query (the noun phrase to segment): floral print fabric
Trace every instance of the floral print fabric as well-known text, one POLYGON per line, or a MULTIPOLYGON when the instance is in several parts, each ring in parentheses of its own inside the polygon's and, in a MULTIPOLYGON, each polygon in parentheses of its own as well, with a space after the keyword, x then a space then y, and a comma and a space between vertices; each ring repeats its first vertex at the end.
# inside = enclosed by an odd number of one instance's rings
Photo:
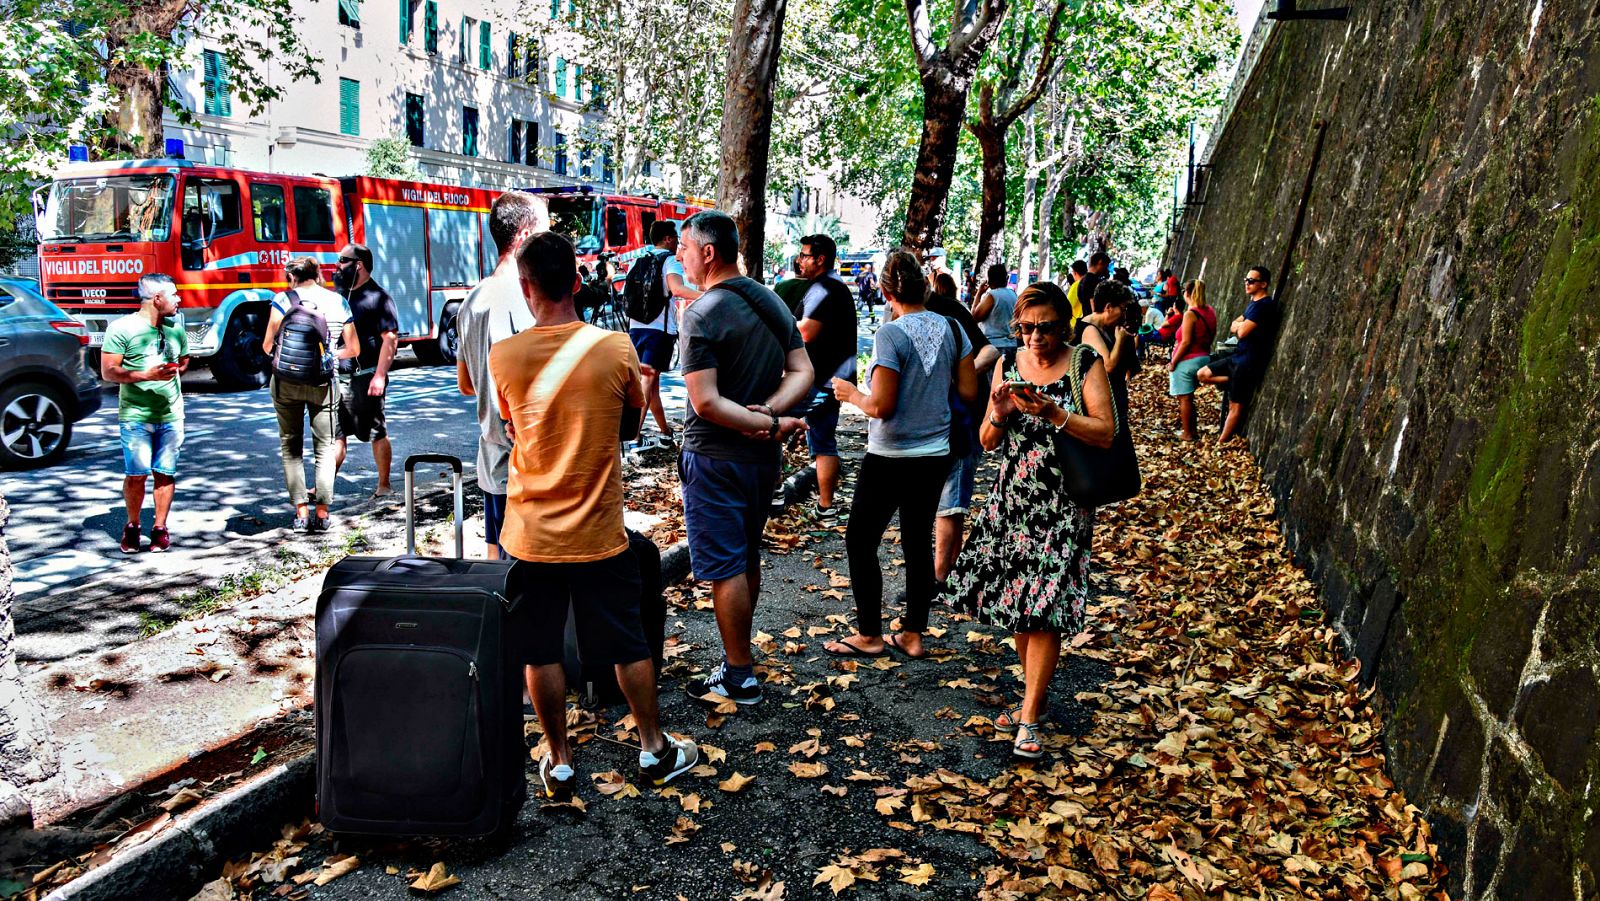
MULTIPOLYGON (((974 517, 971 534, 944 589, 943 598, 954 607, 975 616, 980 622, 1015 632, 1041 631, 1074 634, 1084 629, 1094 511, 1077 506, 1068 495, 1063 474, 1055 452, 1056 428, 1043 419, 1019 414, 1014 417, 999 449, 1001 457, 998 475, 983 508, 974 517)), ((1076 414, 1066 376, 1040 390, 1076 414)), ((1006 380, 1022 380, 1013 358, 1005 371, 1006 380)))

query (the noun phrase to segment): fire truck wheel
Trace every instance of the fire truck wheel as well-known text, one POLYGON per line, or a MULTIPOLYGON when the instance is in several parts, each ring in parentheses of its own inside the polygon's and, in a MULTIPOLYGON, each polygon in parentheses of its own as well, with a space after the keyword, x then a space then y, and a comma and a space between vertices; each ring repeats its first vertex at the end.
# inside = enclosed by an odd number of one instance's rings
POLYGON ((64 456, 72 435, 72 423, 67 415, 62 392, 51 386, 34 382, 19 382, 6 386, 0 393, 0 467, 7 469, 22 469, 53 465, 64 456))
POLYGON ((254 309, 240 309, 233 314, 224 333, 223 341, 217 353, 210 360, 211 371, 218 384, 228 390, 256 390, 266 385, 268 380, 268 359, 262 349, 266 319, 262 311, 254 309))
POLYGON ((459 302, 452 302, 443 309, 440 317, 439 338, 415 342, 412 346, 414 353, 421 364, 428 366, 455 365, 457 358, 458 333, 457 324, 457 315, 459 308, 459 302))

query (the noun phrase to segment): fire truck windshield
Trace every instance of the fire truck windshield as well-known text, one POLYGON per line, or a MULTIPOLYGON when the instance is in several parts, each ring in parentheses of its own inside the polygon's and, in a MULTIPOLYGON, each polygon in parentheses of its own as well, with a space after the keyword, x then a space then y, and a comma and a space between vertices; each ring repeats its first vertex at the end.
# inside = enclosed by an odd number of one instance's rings
POLYGON ((591 197, 569 197, 555 196, 548 199, 552 230, 569 238, 579 254, 586 255, 598 253, 602 248, 601 212, 603 205, 600 199, 591 197))
POLYGON ((170 236, 175 179, 169 175, 126 175, 62 180, 52 184, 36 225, 42 241, 103 241, 164 242, 170 236))

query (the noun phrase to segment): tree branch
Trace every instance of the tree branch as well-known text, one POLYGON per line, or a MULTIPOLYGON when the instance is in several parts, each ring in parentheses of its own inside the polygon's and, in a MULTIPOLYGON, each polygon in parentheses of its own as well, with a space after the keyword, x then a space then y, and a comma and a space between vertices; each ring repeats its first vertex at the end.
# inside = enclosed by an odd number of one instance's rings
POLYGON ((919 70, 923 70, 930 65, 940 51, 932 39, 932 29, 926 0, 905 0, 911 38, 919 70))
MULTIPOLYGON (((1001 23, 1006 11, 1006 0, 978 0, 978 15, 967 27, 956 29, 949 39, 948 54, 955 71, 968 73, 975 71, 1001 23)), ((907 0, 908 4, 915 0, 907 0)))
POLYGON ((1029 91, 1001 111, 998 118, 1003 127, 1008 127, 1015 118, 1034 104, 1042 94, 1053 73, 1061 42, 1060 31, 1068 0, 1058 0, 1051 12, 1048 26, 1042 42, 1043 50, 1029 91))

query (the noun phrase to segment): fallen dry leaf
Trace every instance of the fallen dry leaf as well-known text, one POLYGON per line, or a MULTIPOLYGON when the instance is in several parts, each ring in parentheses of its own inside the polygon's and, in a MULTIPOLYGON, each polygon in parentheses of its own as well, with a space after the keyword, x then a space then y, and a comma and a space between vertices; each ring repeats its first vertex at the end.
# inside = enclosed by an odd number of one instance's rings
POLYGON ((444 863, 437 862, 432 865, 427 873, 410 883, 409 888, 415 890, 431 893, 435 893, 459 884, 461 880, 448 872, 444 863))

